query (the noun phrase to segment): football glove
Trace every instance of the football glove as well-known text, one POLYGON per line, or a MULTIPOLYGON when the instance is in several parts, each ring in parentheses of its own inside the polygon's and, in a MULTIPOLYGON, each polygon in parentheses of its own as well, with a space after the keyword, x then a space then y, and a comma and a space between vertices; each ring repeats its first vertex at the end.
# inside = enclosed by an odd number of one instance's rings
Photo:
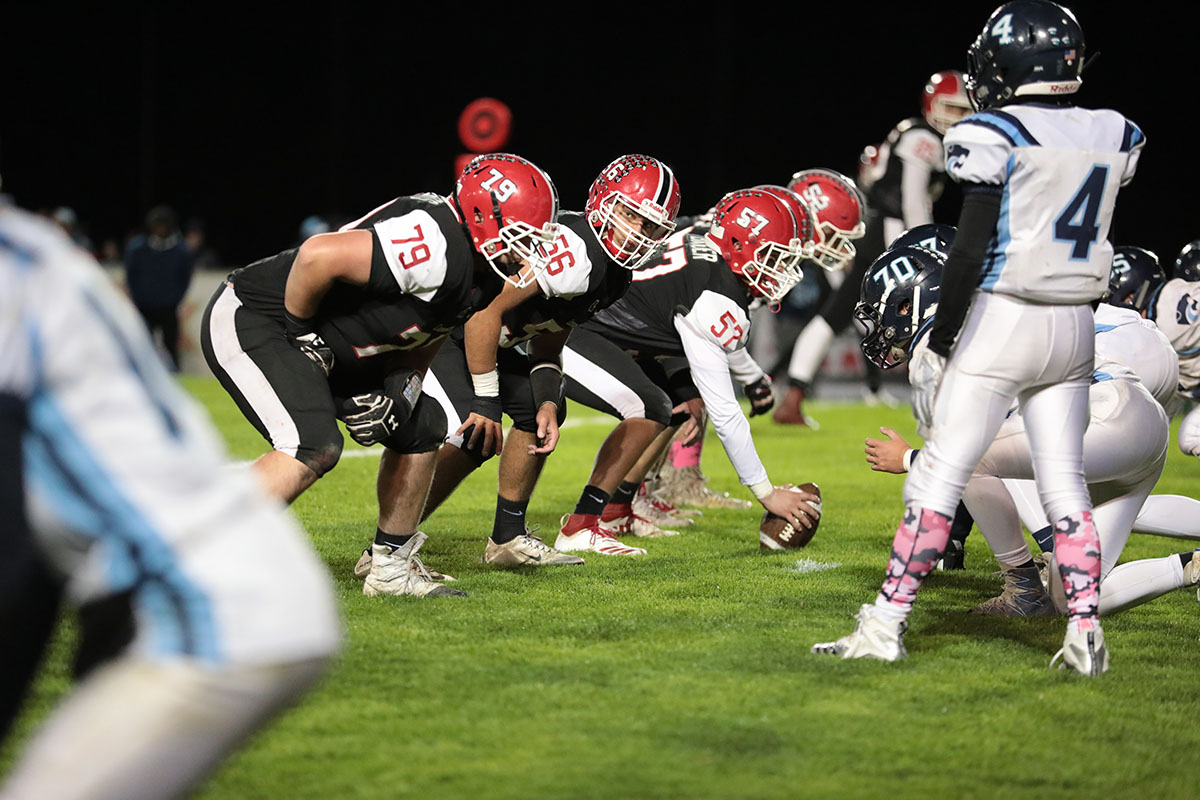
POLYGON ((344 419, 347 430, 354 441, 365 446, 374 445, 387 439, 400 428, 401 420, 394 412, 395 401, 385 395, 373 392, 369 392, 349 398, 345 403, 346 412, 356 409, 353 413, 346 413, 344 419))
POLYGON ((300 319, 284 309, 285 327, 288 339, 328 377, 334 365, 334 355, 332 350, 328 345, 313 328, 313 319, 300 319))
POLYGON ((919 422, 929 428, 932 428, 932 416, 937 393, 943 378, 946 362, 946 358, 927 347, 918 347, 909 362, 908 370, 912 393, 911 403, 914 414, 919 422))
POLYGON ((744 394, 750 401, 751 407, 749 416, 752 417, 767 413, 773 408, 775 401, 770 377, 765 374, 758 380, 747 384, 743 387, 744 394))

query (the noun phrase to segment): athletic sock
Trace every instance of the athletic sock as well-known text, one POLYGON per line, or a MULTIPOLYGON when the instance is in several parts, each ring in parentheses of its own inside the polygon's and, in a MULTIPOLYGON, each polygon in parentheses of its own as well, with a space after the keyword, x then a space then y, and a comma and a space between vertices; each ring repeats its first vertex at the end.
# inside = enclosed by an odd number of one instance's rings
POLYGON ((399 548, 407 544, 414 534, 402 535, 388 534, 377 528, 374 543, 399 548))
POLYGON ((504 544, 524 534, 526 530, 526 513, 529 500, 520 501, 508 500, 498 494, 497 498, 493 530, 491 538, 495 544, 504 544))
POLYGON ((599 517, 611 497, 608 493, 597 487, 589 484, 585 487, 575 508, 574 514, 599 517))
POLYGON ((1054 551, 1062 579, 1068 607, 1069 623, 1096 616, 1099 602, 1099 579, 1101 567, 1101 553, 1100 542, 1091 511, 1085 510, 1059 519, 1054 525, 1055 532, 1054 551))
POLYGON ((909 505, 894 538, 888 570, 875 603, 877 607, 885 608, 889 606, 892 611, 904 616, 910 612, 921 584, 934 567, 945 549, 950 537, 951 517, 944 514, 914 505, 909 505))
POLYGON ((702 445, 699 441, 692 445, 685 447, 678 441, 672 441, 669 456, 672 466, 677 470, 692 466, 700 466, 702 451, 702 445))

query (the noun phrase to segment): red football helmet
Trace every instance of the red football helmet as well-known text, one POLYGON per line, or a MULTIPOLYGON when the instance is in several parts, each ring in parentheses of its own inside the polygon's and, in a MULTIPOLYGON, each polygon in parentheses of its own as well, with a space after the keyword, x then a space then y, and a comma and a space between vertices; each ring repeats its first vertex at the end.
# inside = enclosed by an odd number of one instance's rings
POLYGON ((560 235, 557 220, 559 205, 557 192, 549 176, 534 164, 518 156, 501 153, 476 156, 464 169, 458 180, 453 200, 471 237, 475 248, 501 277, 519 288, 528 286, 549 262, 542 248, 560 235), (516 261, 524 261, 528 267, 521 267, 516 261))
POLYGON ((840 173, 826 169, 811 169, 798 172, 793 175, 788 187, 804 200, 816 218, 817 240, 815 247, 815 260, 826 270, 833 271, 841 269, 854 259, 857 251, 851 241, 860 238, 865 234, 865 199, 852 181, 840 173))
POLYGON ((922 108, 924 117, 928 124, 940 133, 944 135, 949 127, 972 112, 972 106, 966 91, 964 74, 956 70, 945 70, 933 74, 926 83, 922 99, 922 108))
POLYGON ((810 258, 819 239, 817 228, 817 219, 812 210, 802 197, 795 192, 785 187, 777 185, 759 185, 751 188, 773 194, 782 200, 792 212, 797 224, 797 237, 800 241, 802 252, 805 258, 810 258))
POLYGON ((629 269, 636 269, 647 261, 655 249, 673 232, 681 201, 680 189, 672 170, 656 158, 643 155, 625 155, 611 162, 592 183, 585 206, 586 215, 598 240, 616 263, 629 269))
POLYGON ((789 204, 774 192, 758 189, 745 189, 726 194, 715 207, 712 224, 706 236, 716 247, 731 270, 745 281, 753 293, 773 303, 779 302, 803 277, 800 260, 811 254, 800 237, 801 229, 789 204))

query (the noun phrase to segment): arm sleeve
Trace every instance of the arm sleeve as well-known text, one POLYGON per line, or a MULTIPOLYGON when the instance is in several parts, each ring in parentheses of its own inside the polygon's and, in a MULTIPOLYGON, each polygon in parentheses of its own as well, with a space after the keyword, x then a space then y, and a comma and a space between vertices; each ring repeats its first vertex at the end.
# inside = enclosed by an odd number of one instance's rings
POLYGON ((698 335, 679 315, 673 321, 679 334, 695 383, 719 438, 743 485, 751 486, 768 480, 768 475, 755 449, 749 424, 738 403, 730 375, 730 364, 726 354, 719 345, 698 335))
POLYGON ((948 357, 979 281, 987 246, 995 232, 1001 206, 1001 188, 993 185, 969 184, 964 187, 964 201, 957 232, 944 269, 936 318, 930 335, 929 346, 935 353, 948 357))
POLYGON ((761 367, 750 355, 747 349, 738 350, 728 354, 728 358, 730 370, 736 380, 744 386, 760 380, 765 374, 761 367))

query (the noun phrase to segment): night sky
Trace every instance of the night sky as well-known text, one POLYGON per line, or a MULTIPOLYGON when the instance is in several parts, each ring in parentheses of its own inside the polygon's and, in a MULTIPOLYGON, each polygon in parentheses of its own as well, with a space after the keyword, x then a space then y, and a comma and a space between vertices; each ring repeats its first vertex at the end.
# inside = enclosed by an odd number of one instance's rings
MULTIPOLYGON (((919 93, 930 72, 964 66, 966 51, 995 2, 892 3, 883 11, 849 3, 794 4, 770 14, 749 0, 722 14, 684 5, 576 3, 523 19, 518 5, 492 4, 489 11, 413 11, 403 3, 317 5, 320 11, 275 18, 199 4, 128 11, 118 7, 18 3, 5 10, 5 112, 0 119, 0 172, 4 190, 26 209, 73 206, 94 241, 125 238, 153 203, 168 202, 183 216, 204 218, 212 242, 231 266, 269 255, 294 244, 300 220, 311 213, 353 218, 398 195, 452 189, 458 113, 475 96, 497 96, 514 110, 513 133, 506 149, 528 157, 551 173, 566 208, 581 208, 592 177, 622 152, 648 152, 672 165, 681 181, 684 213, 701 212, 728 190, 765 182, 783 183, 797 169, 822 166, 852 173, 861 148, 881 140, 899 119, 919 113, 919 93), (565 20, 582 13, 587 24, 565 20)), ((1165 3, 1131 3, 1118 15, 1114 3, 1076 2, 1089 53, 1104 53, 1086 74, 1080 105, 1117 108, 1143 127, 1149 140, 1138 176, 1118 202, 1114 240, 1153 248, 1168 262, 1200 229, 1194 196, 1200 177, 1196 148, 1195 36, 1200 10, 1167 12, 1165 3)), ((953 195, 937 209, 941 221, 954 222, 953 195)))

